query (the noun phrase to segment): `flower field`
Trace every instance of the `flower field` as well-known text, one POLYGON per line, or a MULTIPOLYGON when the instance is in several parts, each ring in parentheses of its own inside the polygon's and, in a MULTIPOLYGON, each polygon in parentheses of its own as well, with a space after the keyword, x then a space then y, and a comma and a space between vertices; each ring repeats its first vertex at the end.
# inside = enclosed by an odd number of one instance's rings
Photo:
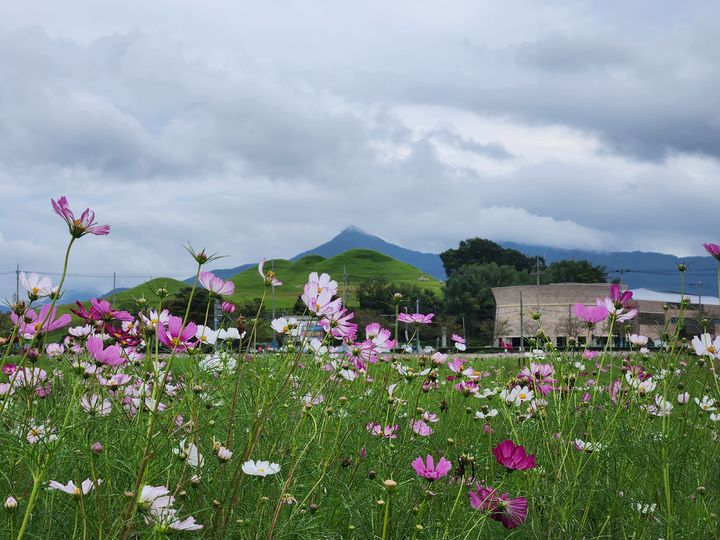
MULTIPOLYGON (((453 539, 500 538, 717 538, 720 533, 719 381, 715 371, 720 354, 720 339, 704 333, 687 343, 676 334, 660 349, 649 351, 645 336, 630 335, 631 350, 593 349, 557 350, 538 337, 531 354, 466 355, 463 336, 453 336, 454 350, 425 356, 398 354, 398 323, 417 328, 433 323, 433 314, 396 314, 394 320, 359 328, 338 295, 338 283, 326 274, 311 273, 302 295, 310 322, 319 324, 323 335, 310 337, 303 322, 288 317, 268 321, 236 317, 234 304, 223 300, 234 292, 234 285, 202 269, 215 256, 188 249, 198 267, 193 291, 204 287, 210 296, 205 320, 189 321, 187 313, 170 313, 162 307, 168 291, 157 290, 154 298, 139 302, 136 312, 119 311, 101 298, 73 307, 75 318, 56 311, 75 242, 111 233, 108 225, 98 225, 91 209, 76 217, 63 196, 52 207, 68 226, 69 236, 63 275, 57 285, 39 275, 22 275, 27 300, 12 304, 12 334, 2 337, 0 493, 5 509, 0 531, 3 538, 162 538, 171 534, 190 538, 361 539, 420 538, 453 539), (256 330, 269 323, 286 344, 282 352, 257 353, 256 330), (222 306, 223 319, 219 329, 208 328, 208 316, 215 300, 222 306)), ((615 285, 593 306, 576 305, 572 313, 589 328, 607 321, 611 328, 635 317, 631 293, 615 285)), ((283 280, 260 264, 257 276, 268 296, 283 280)))

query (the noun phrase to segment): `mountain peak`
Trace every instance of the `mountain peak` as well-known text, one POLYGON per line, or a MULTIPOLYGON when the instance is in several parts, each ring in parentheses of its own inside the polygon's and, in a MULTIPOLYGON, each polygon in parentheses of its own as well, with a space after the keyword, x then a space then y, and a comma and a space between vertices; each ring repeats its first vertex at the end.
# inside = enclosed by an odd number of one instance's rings
POLYGON ((341 231, 337 236, 340 236, 348 234, 359 234, 367 236, 374 236, 360 228, 354 225, 350 225, 341 231))

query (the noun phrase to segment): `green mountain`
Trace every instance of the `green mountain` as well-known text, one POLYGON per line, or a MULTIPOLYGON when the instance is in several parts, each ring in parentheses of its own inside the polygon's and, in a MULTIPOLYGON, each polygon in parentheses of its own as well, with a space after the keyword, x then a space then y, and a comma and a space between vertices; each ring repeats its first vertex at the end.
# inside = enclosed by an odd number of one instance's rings
MULTIPOLYGON (((375 251, 364 249, 353 249, 327 259, 318 255, 307 255, 295 261, 281 260, 268 261, 265 266, 265 270, 273 269, 284 285, 275 288, 275 304, 277 309, 290 309, 295 303, 297 298, 302 292, 310 272, 327 273, 338 282, 340 295, 344 291, 352 304, 354 288, 361 283, 382 278, 389 282, 414 284, 422 288, 431 290, 440 296, 442 295, 442 283, 413 266, 375 251)), ((266 305, 270 306, 270 290, 265 288, 256 267, 252 267, 229 278, 235 283, 235 294, 227 299, 237 304, 242 304, 267 294, 266 305)), ((115 303, 121 304, 143 295, 152 302, 154 298, 153 290, 162 286, 172 293, 190 285, 174 279, 162 277, 118 293, 109 298, 115 303)))

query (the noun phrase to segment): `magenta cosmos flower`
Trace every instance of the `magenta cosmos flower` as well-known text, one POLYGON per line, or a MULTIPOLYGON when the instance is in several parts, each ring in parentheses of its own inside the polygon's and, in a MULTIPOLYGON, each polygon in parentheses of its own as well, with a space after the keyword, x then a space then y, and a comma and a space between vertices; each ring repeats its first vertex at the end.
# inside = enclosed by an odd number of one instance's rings
POLYGON ((69 207, 68 202, 65 196, 61 196, 57 201, 51 199, 53 209, 58 215, 64 219, 68 226, 71 235, 75 238, 80 238, 86 234, 103 235, 108 235, 110 231, 110 225, 98 225, 95 221, 95 212, 87 208, 77 220, 74 214, 69 207))
POLYGON ((125 361, 121 354, 122 350, 119 345, 114 345, 103 348, 103 341, 101 337, 97 336, 92 336, 87 339, 86 347, 91 356, 94 358, 97 363, 106 365, 115 366, 123 364, 125 361))
POLYGON ((200 283, 208 292, 211 297, 219 298, 223 296, 229 296, 233 294, 235 289, 234 283, 231 281, 226 281, 210 272, 201 272, 198 277, 200 283))
POLYGON ((446 476, 452 467, 451 462, 443 457, 442 456, 436 465, 432 456, 428 454, 425 461, 423 461, 422 457, 418 457, 412 462, 412 466, 418 476, 420 476, 430 481, 433 481, 446 476))
POLYGON ((711 243, 704 243, 703 245, 706 251, 712 256, 720 262, 720 245, 715 244, 711 243))
POLYGON ((528 509, 528 503, 527 499, 522 497, 516 498, 509 498, 507 493, 499 495, 496 490, 490 487, 485 487, 478 484, 475 491, 469 492, 471 506, 475 509, 489 512, 489 517, 494 520, 500 521, 505 528, 512 529, 523 523, 527 517, 528 509))
POLYGON ((523 446, 517 446, 510 440, 506 440, 495 446, 492 451, 498 463, 510 470, 525 470, 536 467, 535 458, 534 454, 527 455, 523 446))
POLYGON ((431 324, 434 314, 431 313, 426 315, 417 313, 413 314, 400 313, 397 318, 399 322, 400 322, 418 325, 423 324, 431 324))
POLYGON ((183 319, 175 316, 169 316, 167 326, 159 325, 158 330, 158 339, 167 347, 176 352, 184 352, 195 345, 189 341, 194 338, 197 332, 197 324, 190 322, 183 329, 183 319))

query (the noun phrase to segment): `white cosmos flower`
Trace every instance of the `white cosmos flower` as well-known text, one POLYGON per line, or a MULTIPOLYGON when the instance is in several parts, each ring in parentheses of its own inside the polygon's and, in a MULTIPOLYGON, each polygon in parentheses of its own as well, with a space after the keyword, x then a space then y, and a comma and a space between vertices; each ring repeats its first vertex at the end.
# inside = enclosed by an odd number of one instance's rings
POLYGON ((248 460, 242 464, 242 470, 245 474, 263 477, 276 474, 280 471, 280 465, 276 463, 271 463, 268 461, 258 461, 248 460))
POLYGON ((705 411, 715 411, 716 409, 715 404, 715 400, 710 398, 707 396, 703 396, 702 401, 696 397, 694 400, 701 409, 705 411))
POLYGON ((522 386, 517 385, 509 391, 507 389, 503 389, 500 394, 501 399, 508 403, 511 403, 518 406, 524 402, 532 400, 534 396, 534 392, 526 386, 522 386))
POLYGON ((481 411, 477 411, 475 416, 480 419, 484 419, 493 417, 497 416, 498 412, 497 409, 492 409, 484 413, 481 411))
POLYGON ((93 330, 93 326, 87 324, 83 326, 77 326, 69 328, 68 331, 69 334, 75 337, 86 337, 92 334, 93 330))
POLYGON ((638 347, 644 347, 647 345, 648 341, 648 337, 643 335, 633 334, 629 336, 629 341, 634 345, 638 347))
POLYGON ((693 337, 692 344, 695 350, 695 353, 699 356, 708 356, 712 358, 720 358, 720 336, 715 337, 714 340, 709 333, 704 333, 699 337, 697 336, 693 337))
POLYGON ((220 446, 217 451, 217 456, 220 461, 224 463, 225 462, 229 461, 232 457, 233 456, 233 452, 227 448, 223 446, 220 446))
POLYGON ((195 468, 202 468, 204 464, 204 457, 199 451, 197 446, 191 442, 187 444, 185 439, 182 439, 179 444, 179 448, 172 449, 174 453, 182 458, 187 460, 188 465, 195 468))
POLYGON ((655 405, 647 406, 647 412, 652 415, 661 417, 670 415, 674 407, 671 402, 667 401, 663 396, 657 395, 655 397, 655 405))
POLYGON ((171 496, 168 488, 164 486, 155 486, 143 485, 140 496, 138 499, 138 505, 141 510, 161 509, 171 507, 175 499, 171 496))
MULTIPOLYGON (((86 479, 78 486, 75 485, 73 481, 69 481, 66 485, 61 484, 55 480, 51 480, 48 487, 49 489, 61 491, 74 497, 79 499, 81 496, 86 495, 94 488, 96 484, 90 479, 86 479)), ((98 479, 97 484, 98 485, 102 483, 102 479, 98 479)))
POLYGON ((298 328, 298 323, 297 319, 290 317, 291 318, 279 317, 281 318, 274 319, 271 323, 271 327, 277 332, 281 334, 290 334, 293 329, 298 328))
POLYGON ((81 401, 81 405, 84 411, 89 414, 95 416, 105 416, 109 415, 112 409, 112 402, 108 399, 102 399, 98 394, 93 394, 89 395, 83 395, 81 401))
POLYGON ((26 438, 29 443, 33 444, 37 442, 48 443, 53 442, 59 438, 54 428, 49 429, 43 425, 38 426, 31 426, 26 438))
POLYGON ((594 442, 587 442, 580 439, 576 439, 573 441, 577 450, 582 451, 589 453, 599 451, 604 449, 604 445, 600 443, 594 442))
POLYGON ((49 296, 57 292, 58 287, 53 288, 50 278, 40 276, 36 273, 25 274, 25 272, 20 272, 19 279, 21 286, 27 291, 29 299, 34 301, 42 297, 49 296))
POLYGON ((230 328, 226 329, 220 329, 217 334, 217 338, 221 340, 239 340, 243 338, 245 334, 245 332, 241 335, 237 329, 238 328, 230 328))
POLYGON ((677 397, 677 402, 682 405, 687 404, 690 398, 689 392, 685 392, 680 394, 677 397))
POLYGON ((214 345, 218 337, 218 332, 206 326, 201 325, 197 325, 196 338, 201 342, 210 345, 214 345))

